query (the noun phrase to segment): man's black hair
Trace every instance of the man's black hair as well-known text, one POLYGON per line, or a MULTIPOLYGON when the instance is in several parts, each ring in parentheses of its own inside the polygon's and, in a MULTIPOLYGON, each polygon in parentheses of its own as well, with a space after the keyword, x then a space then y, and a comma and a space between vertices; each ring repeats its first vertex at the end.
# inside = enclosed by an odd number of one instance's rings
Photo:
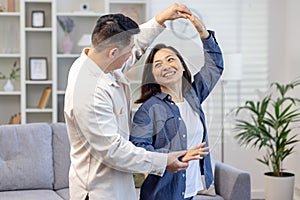
POLYGON ((92 43, 95 48, 99 51, 100 51, 107 47, 114 45, 118 46, 120 48, 127 46, 130 42, 131 36, 140 32, 140 30, 138 24, 130 18, 121 14, 107 14, 109 15, 104 15, 102 16, 98 19, 93 31, 92 36, 92 43))

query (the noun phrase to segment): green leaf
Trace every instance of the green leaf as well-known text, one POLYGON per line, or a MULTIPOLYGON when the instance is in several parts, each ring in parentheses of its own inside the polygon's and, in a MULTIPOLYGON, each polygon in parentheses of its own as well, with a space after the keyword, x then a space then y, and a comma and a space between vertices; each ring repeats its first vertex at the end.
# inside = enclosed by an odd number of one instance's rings
POLYGON ((259 101, 246 101, 244 105, 236 108, 236 115, 238 118, 241 110, 248 111, 247 113, 243 113, 243 117, 247 117, 247 120, 236 119, 234 130, 238 133, 235 136, 239 144, 246 146, 250 146, 259 150, 264 149, 266 152, 262 159, 256 158, 259 162, 270 167, 275 175, 281 175, 283 160, 293 153, 294 145, 300 141, 296 139, 296 135, 291 135, 292 130, 300 126, 294 126, 294 123, 300 121, 300 110, 299 105, 300 99, 288 95, 288 92, 294 89, 295 87, 300 85, 300 78, 287 84, 282 84, 275 82, 270 85, 270 93, 261 100, 259 101))

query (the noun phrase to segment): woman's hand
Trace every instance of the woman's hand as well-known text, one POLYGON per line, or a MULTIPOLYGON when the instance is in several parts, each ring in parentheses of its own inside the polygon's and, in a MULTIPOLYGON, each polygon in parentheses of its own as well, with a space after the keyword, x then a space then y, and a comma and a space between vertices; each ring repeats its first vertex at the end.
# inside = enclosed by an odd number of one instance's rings
POLYGON ((205 146, 205 142, 204 142, 199 145, 191 149, 187 150, 187 152, 183 158, 182 157, 182 162, 188 162, 192 160, 199 160, 201 159, 208 154, 209 147, 203 147, 205 146))
POLYGON ((193 15, 186 15, 186 16, 192 23, 198 32, 201 38, 201 39, 205 39, 209 38, 210 34, 209 33, 206 29, 206 27, 204 23, 196 16, 192 14, 193 15))

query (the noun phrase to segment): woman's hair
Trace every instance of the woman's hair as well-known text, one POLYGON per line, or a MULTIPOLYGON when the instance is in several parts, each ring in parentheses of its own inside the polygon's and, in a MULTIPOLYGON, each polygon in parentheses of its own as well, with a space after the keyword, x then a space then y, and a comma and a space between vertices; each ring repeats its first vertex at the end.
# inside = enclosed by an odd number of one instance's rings
POLYGON ((97 21, 92 34, 92 43, 95 49, 99 52, 108 47, 115 46, 122 48, 130 44, 131 38, 131 36, 140 32, 140 30, 138 24, 131 19, 132 18, 127 17, 122 14, 110 14, 102 16, 97 20, 97 21))
POLYGON ((145 62, 142 79, 141 94, 140 98, 134 102, 137 103, 142 103, 144 102, 152 96, 158 93, 159 92, 161 92, 160 85, 156 82, 152 72, 152 66, 154 57, 157 52, 161 49, 165 48, 169 49, 175 53, 179 59, 185 71, 183 71, 182 88, 184 92, 188 89, 190 88, 191 82, 191 74, 183 58, 180 54, 175 48, 171 46, 167 46, 164 44, 158 44, 153 47, 153 48, 149 54, 145 62))

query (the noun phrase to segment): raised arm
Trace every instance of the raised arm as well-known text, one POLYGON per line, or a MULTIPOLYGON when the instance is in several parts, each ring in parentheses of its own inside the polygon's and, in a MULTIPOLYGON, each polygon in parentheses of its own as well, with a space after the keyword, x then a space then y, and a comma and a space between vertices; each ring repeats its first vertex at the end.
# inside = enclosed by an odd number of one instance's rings
POLYGON ((134 36, 134 42, 135 46, 133 49, 132 56, 126 63, 123 68, 123 72, 125 72, 129 70, 132 65, 136 63, 139 59, 145 52, 146 50, 151 44, 154 40, 166 27, 165 22, 169 20, 175 20, 179 18, 187 18, 187 15, 190 15, 191 13, 187 7, 183 4, 174 3, 164 10, 156 15, 155 17, 146 22, 141 25, 140 24, 140 28, 141 32, 138 34, 134 36))
POLYGON ((194 26, 198 32, 200 36, 200 38, 206 40, 204 39, 208 39, 210 35, 206 28, 205 24, 196 16, 194 15, 186 15, 187 17, 191 22, 194 26))
POLYGON ((205 25, 199 18, 194 15, 187 15, 188 18, 194 26, 198 32, 203 45, 204 53, 204 65, 198 73, 194 77, 193 86, 197 93, 198 99, 199 97, 201 104, 205 100, 212 90, 221 76, 223 69, 223 59, 221 50, 216 40, 214 32, 207 30, 205 25))

